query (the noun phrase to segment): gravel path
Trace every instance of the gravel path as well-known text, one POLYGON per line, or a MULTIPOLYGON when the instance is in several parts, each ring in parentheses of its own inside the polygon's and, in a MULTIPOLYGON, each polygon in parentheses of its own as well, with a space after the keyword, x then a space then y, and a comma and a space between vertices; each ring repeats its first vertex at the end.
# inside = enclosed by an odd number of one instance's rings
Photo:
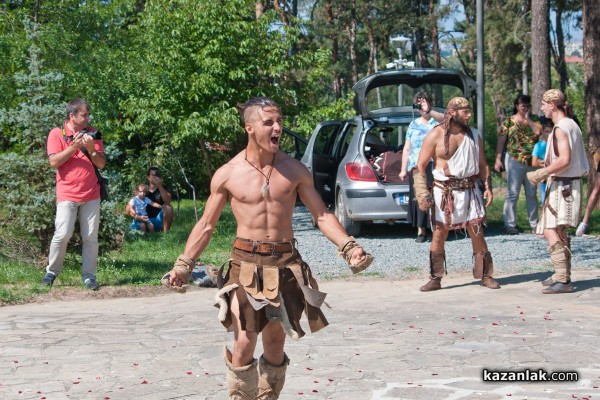
MULTIPOLYGON (((367 271, 371 274, 392 278, 423 277, 428 275, 429 252, 430 242, 422 243, 415 243, 416 230, 406 224, 398 224, 391 226, 384 223, 366 224, 358 241, 364 248, 375 256, 375 260, 367 271)), ((545 240, 533 234, 521 234, 517 236, 504 235, 503 232, 490 229, 486 231, 486 240, 494 261, 495 277, 528 272, 551 271, 552 267, 545 240)), ((311 267, 315 276, 323 278, 342 277, 352 275, 344 261, 336 256, 337 249, 312 224, 312 219, 305 206, 297 206, 293 219, 295 234, 302 257, 311 267)), ((447 273, 460 272, 470 272, 472 268, 472 249, 470 239, 460 232, 451 232, 446 245, 447 273)), ((598 237, 587 235, 583 237, 572 237, 573 256, 572 261, 573 270, 584 269, 600 269, 600 241, 598 237)))

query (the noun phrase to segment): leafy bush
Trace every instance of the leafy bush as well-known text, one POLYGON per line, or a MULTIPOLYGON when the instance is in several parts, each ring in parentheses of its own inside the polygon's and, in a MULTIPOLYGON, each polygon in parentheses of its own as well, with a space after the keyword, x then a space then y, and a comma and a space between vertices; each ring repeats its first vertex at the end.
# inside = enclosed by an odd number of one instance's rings
MULTIPOLYGON (((4 166, 0 171, 0 188, 3 198, 0 204, 0 225, 2 232, 0 243, 0 252, 10 258, 40 264, 45 262, 54 230, 54 221, 56 209, 55 184, 55 170, 51 168, 46 157, 39 154, 27 155, 18 155, 14 153, 0 154, 0 164, 4 166)), ((102 202, 99 236, 100 248, 105 250, 121 247, 126 226, 125 218, 116 201, 102 202)), ((70 250, 79 250, 80 242, 78 231, 76 227, 70 250)))

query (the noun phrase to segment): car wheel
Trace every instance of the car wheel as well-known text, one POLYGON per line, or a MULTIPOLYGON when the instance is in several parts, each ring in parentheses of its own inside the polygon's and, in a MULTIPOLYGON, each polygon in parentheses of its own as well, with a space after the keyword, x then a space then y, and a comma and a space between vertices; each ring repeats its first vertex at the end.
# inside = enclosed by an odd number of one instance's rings
POLYGON ((335 215, 340 223, 349 235, 354 236, 359 236, 361 228, 361 223, 353 220, 349 218, 346 208, 343 195, 340 190, 337 196, 335 211, 335 215))

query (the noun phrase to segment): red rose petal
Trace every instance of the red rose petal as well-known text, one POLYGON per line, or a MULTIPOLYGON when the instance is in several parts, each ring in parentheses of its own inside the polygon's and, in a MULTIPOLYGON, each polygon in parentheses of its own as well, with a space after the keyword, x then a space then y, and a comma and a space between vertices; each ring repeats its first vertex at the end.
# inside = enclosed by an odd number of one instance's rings
POLYGON ((187 375, 192 375, 192 373, 193 372, 189 371, 188 370, 187 375))
POLYGON ((140 383, 143 384, 147 384, 149 383, 145 380, 144 380, 140 383))

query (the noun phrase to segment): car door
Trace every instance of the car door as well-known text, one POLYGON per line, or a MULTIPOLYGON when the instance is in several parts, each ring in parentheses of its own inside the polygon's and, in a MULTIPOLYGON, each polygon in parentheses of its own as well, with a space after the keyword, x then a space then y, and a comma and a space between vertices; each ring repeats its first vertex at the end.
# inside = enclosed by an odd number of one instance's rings
POLYGON ((334 201, 334 191, 337 168, 340 160, 336 157, 336 146, 339 142, 344 124, 342 121, 326 121, 317 125, 310 140, 302 161, 312 172, 315 187, 326 204, 332 204, 334 201))

